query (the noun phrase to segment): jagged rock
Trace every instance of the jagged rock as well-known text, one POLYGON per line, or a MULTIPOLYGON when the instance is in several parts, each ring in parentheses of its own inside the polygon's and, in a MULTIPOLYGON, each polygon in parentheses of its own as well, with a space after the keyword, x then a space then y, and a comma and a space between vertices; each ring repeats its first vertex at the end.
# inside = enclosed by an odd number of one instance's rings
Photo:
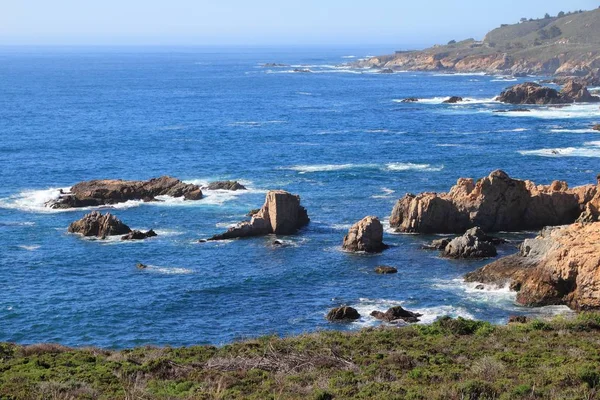
POLYGON ((257 213, 253 215, 251 221, 242 222, 227 230, 225 233, 214 236, 208 240, 219 240, 255 236, 260 236, 269 234, 288 235, 296 233, 296 231, 309 223, 309 218, 305 208, 300 205, 300 197, 281 190, 275 190, 267 193, 264 205, 257 213))
POLYGON ((394 274, 398 272, 399 271, 395 268, 390 266, 379 266, 375 268, 375 272, 378 274, 394 274))
POLYGON ((148 268, 147 265, 141 263, 137 263, 136 266, 137 269, 146 269, 148 268))
POLYGON ((462 97, 455 96, 453 96, 449 98, 446 100, 442 102, 444 103, 453 104, 464 101, 462 97))
POLYGON ((464 233, 467 229, 477 226, 487 232, 533 230, 548 226, 554 226, 572 223, 579 217, 586 204, 597 194, 599 188, 595 185, 588 185, 569 189, 566 182, 554 181, 550 186, 536 185, 532 182, 510 178, 505 172, 498 170, 474 183, 473 179, 460 178, 449 193, 423 193, 418 195, 408 194, 397 202, 390 218, 390 225, 399 232, 422 233, 464 233))
POLYGON ((85 216, 81 219, 70 224, 68 228, 68 232, 81 234, 86 237, 93 236, 104 238, 113 235, 122 235, 131 232, 130 228, 113 215, 109 213, 103 215, 97 211, 93 211, 85 216))
POLYGON ((434 240, 429 244, 423 245, 422 248, 428 250, 441 250, 445 249, 452 239, 453 238, 441 238, 443 239, 438 239, 434 240))
POLYGON ((542 86, 536 83, 528 82, 511 86, 501 93, 497 100, 504 103, 517 104, 564 104, 576 102, 596 102, 600 101, 599 97, 592 96, 586 88, 581 84, 572 80, 567 82, 560 92, 552 88, 542 86))
POLYGON ((56 209, 96 206, 114 204, 132 200, 155 201, 156 196, 166 195, 174 197, 183 197, 187 200, 198 200, 202 198, 202 191, 197 185, 187 184, 175 178, 165 176, 147 181, 105 180, 96 180, 81 182, 72 187, 69 193, 62 193, 58 199, 48 202, 46 206, 56 209))
POLYGON ((142 240, 150 237, 154 237, 158 235, 151 229, 150 231, 144 232, 138 230, 134 230, 125 235, 121 237, 121 240, 142 240))
POLYGON ((352 226, 343 241, 343 249, 354 252, 363 251, 369 253, 375 253, 380 252, 389 247, 383 243, 383 226, 377 217, 372 216, 368 216, 352 226))
POLYGON ((517 302, 527 306, 557 305, 564 304, 576 310, 600 309, 600 221, 583 224, 577 223, 566 226, 543 229, 537 238, 525 240, 517 254, 502 258, 465 276, 465 281, 488 283, 518 291, 517 302))
POLYGON ((373 311, 371 314, 374 318, 388 322, 400 320, 411 323, 415 323, 420 321, 419 318, 422 314, 409 311, 404 309, 400 306, 396 306, 387 310, 385 313, 380 311, 373 311))
POLYGON ((380 70, 379 73, 384 74, 393 74, 394 72, 393 70, 389 68, 387 68, 380 70))
POLYGON ((403 103, 407 103, 418 102, 419 100, 420 99, 413 97, 409 97, 411 98, 406 98, 400 101, 403 103))
POLYGON ((359 319, 360 315, 357 310, 351 307, 343 306, 345 307, 338 307, 330 310, 326 316, 326 319, 330 321, 335 322, 353 321, 359 319))
POLYGON ((209 183, 206 189, 211 190, 227 190, 232 191, 243 190, 247 190, 245 186, 241 185, 239 182, 235 181, 215 181, 217 182, 213 182, 209 183))
POLYGON ((253 209, 249 211, 246 215, 251 217, 258 213, 261 210, 259 209, 253 209))
POLYGON ((443 251, 443 256, 451 258, 481 258, 494 257, 498 254, 496 248, 486 234, 479 227, 475 227, 468 230, 465 234, 450 241, 443 251))

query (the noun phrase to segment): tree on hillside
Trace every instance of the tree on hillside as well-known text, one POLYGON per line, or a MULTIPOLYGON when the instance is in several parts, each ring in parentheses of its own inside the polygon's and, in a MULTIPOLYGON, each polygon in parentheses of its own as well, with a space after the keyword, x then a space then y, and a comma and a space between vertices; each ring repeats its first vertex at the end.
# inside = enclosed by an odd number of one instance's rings
POLYGON ((565 12, 564 11, 560 11, 557 16, 560 18, 560 17, 564 17, 565 16, 565 12))
POLYGON ((544 19, 550 19, 551 17, 547 12, 544 17, 544 19))

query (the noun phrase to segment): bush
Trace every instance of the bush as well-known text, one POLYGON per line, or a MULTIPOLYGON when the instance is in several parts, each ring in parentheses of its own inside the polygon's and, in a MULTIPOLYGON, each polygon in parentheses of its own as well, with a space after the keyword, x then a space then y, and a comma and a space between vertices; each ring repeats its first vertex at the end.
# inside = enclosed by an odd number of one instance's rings
POLYGON ((488 383, 477 380, 471 380, 466 382, 462 385, 461 390, 462 398, 470 400, 489 399, 496 398, 497 394, 494 388, 488 383))
POLYGON ((579 368, 577 375, 582 382, 586 383, 589 388, 593 389, 599 386, 600 382, 600 374, 597 369, 596 365, 586 365, 579 368))

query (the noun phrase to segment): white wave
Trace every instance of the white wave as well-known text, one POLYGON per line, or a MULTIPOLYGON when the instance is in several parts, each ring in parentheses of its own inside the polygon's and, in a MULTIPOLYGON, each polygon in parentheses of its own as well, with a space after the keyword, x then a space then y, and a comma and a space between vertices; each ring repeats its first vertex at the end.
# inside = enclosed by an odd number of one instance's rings
POLYGON ((65 211, 67 210, 57 210, 51 209, 45 206, 47 202, 58 199, 60 195, 60 190, 69 191, 70 187, 66 188, 52 188, 37 190, 24 190, 15 195, 5 198, 0 199, 0 208, 15 209, 22 211, 42 213, 49 213, 65 211))
POLYGON ((352 224, 331 224, 330 227, 335 230, 347 230, 351 228, 352 224))
POLYGON ((484 76, 487 74, 483 72, 474 72, 472 73, 438 73, 432 74, 432 76, 439 77, 443 77, 462 76, 484 76))
POLYGON ((194 272, 193 270, 185 268, 175 267, 163 267, 151 265, 147 265, 147 267, 142 271, 147 271, 160 274, 172 275, 173 274, 193 274, 194 272))
POLYGON ((300 165, 284 168, 285 169, 296 171, 302 174, 320 172, 325 172, 347 170, 353 169, 372 168, 377 168, 377 165, 373 164, 318 164, 314 165, 300 165))
POLYGON ((406 171, 410 170, 419 171, 429 171, 434 172, 441 171, 445 166, 434 167, 429 164, 425 164, 403 163, 390 163, 386 165, 387 169, 391 171, 406 171))
POLYGON ((269 124, 283 124, 287 122, 288 121, 278 120, 272 120, 268 121, 238 121, 230 123, 229 126, 243 126, 254 127, 258 127, 269 124))
POLYGON ((391 132, 387 129, 369 129, 364 132, 371 133, 388 133, 391 132))
POLYGON ((42 246, 38 245, 18 245, 19 248, 29 251, 34 251, 40 248, 42 246))
POLYGON ((600 133, 596 130, 589 128, 585 129, 551 129, 550 132, 555 133, 600 133))
POLYGON ((518 80, 519 79, 513 78, 495 78, 497 79, 492 79, 491 82, 514 82, 518 80))
POLYGON ((599 113, 597 104, 574 104, 557 107, 537 106, 533 106, 530 108, 530 112, 512 112, 494 113, 495 115, 500 116, 519 118, 559 119, 588 119, 597 118, 599 113))
POLYGON ((347 59, 352 59, 357 57, 353 55, 349 55, 347 56, 343 56, 340 58, 347 59))
POLYGON ((28 222, 0 222, 0 226, 34 226, 37 224, 34 222, 26 221, 28 222))
POLYGON ((434 146, 439 147, 464 147, 464 145, 458 144, 447 144, 441 143, 443 144, 437 144, 434 146))
POLYGON ((496 285, 483 284, 476 282, 465 282, 463 279, 459 278, 448 281, 436 281, 432 287, 457 292, 461 292, 466 295, 470 301, 486 303, 503 303, 507 305, 512 305, 516 298, 516 292, 509 290, 511 289, 507 286, 500 287, 496 285))
MULTIPOLYGON (((494 98, 463 98, 463 101, 456 103, 451 104, 453 105, 485 104, 497 103, 495 96, 494 98)), ((442 104, 451 97, 448 96, 446 97, 420 98, 419 98, 417 102, 408 104, 442 104)), ((404 103, 403 99, 394 99, 391 101, 398 103, 404 103)))
POLYGON ((215 224, 215 227, 220 228, 228 229, 234 227, 239 223, 235 222, 232 223, 228 222, 220 222, 215 224))
POLYGON ((392 197, 393 193, 395 193, 395 191, 391 189, 384 187, 381 189, 384 194, 376 195, 371 196, 371 198, 388 198, 392 197))
POLYGON ((585 142, 584 145, 590 147, 583 147, 551 148, 532 150, 523 150, 517 151, 522 155, 529 155, 547 157, 582 157, 595 158, 600 157, 600 141, 585 142))
POLYGON ((184 234, 184 232, 175 230, 165 229, 154 229, 154 232, 159 236, 157 237, 162 237, 179 236, 184 234))
POLYGON ((528 131, 531 129, 525 128, 516 128, 514 129, 500 130, 497 132, 523 132, 528 131))
POLYGON ((296 94, 300 95, 309 96, 313 96, 313 94, 309 92, 296 92, 296 94))

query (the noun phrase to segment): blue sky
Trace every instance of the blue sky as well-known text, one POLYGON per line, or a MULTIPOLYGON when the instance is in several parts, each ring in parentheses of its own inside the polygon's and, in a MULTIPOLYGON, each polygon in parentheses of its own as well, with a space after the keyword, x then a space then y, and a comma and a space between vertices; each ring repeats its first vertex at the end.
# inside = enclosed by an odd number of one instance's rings
POLYGON ((451 39, 482 38, 487 31, 504 23, 515 23, 522 17, 541 17, 547 12, 553 15, 562 10, 592 9, 599 6, 600 2, 589 0, 507 0, 499 1, 477 0, 377 0, 365 1, 343 0, 161 0, 3 0, 0 12, 0 44, 108 45, 129 44, 174 45, 370 45, 380 44, 408 48, 447 42, 451 39))

